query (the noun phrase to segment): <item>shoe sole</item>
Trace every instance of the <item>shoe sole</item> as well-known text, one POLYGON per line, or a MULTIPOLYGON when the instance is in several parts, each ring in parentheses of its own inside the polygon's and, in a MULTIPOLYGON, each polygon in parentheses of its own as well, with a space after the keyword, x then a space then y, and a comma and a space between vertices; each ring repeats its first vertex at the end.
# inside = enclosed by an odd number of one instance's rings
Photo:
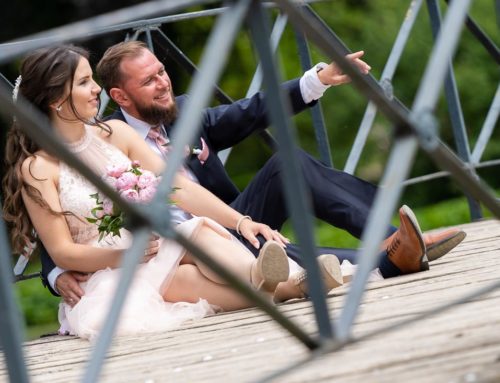
POLYGON ((407 205, 403 205, 401 209, 403 209, 404 213, 408 216, 409 220, 413 227, 415 231, 419 232, 419 243, 422 250, 423 254, 420 260, 420 271, 424 271, 429 270, 429 263, 425 245, 423 240, 423 236, 419 225, 415 215, 411 209, 407 205))
POLYGON ((427 248, 427 255, 429 262, 434 261, 438 259, 448 253, 465 239, 466 235, 465 231, 460 231, 452 236, 448 238, 442 240, 428 247, 427 248))
POLYGON ((326 289, 328 292, 333 289, 342 285, 343 283, 343 279, 341 271, 340 263, 338 259, 335 255, 327 254, 323 254, 318 257, 318 261, 320 268, 320 270, 326 289))
POLYGON ((273 293, 278 284, 287 280, 289 276, 289 265, 286 253, 282 247, 276 241, 268 241, 263 246, 258 258, 257 265, 259 272, 263 279, 259 285, 258 290, 269 292, 273 293))

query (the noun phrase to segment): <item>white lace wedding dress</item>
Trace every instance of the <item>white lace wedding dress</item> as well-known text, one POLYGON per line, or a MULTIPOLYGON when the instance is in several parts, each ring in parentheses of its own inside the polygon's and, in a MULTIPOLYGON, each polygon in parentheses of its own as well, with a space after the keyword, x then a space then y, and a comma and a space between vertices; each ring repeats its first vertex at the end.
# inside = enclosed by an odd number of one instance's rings
MULTIPOLYGON (((171 279, 184 253, 184 249, 173 241, 163 239, 158 255, 146 264, 140 264, 136 273, 120 318, 116 334, 135 334, 145 332, 164 331, 178 326, 186 320, 201 318, 217 309, 201 298, 196 304, 182 302, 173 303, 164 301, 161 294, 168 288, 171 279)), ((88 224, 84 217, 91 217, 90 211, 95 205, 95 200, 89 196, 97 192, 96 188, 75 170, 60 162, 59 189, 59 198, 63 210, 72 212, 82 220, 68 214, 66 218, 74 242, 99 247, 127 248, 131 242, 131 234, 122 228, 121 237, 107 237, 98 242, 98 233, 96 224, 88 224)), ((61 326, 60 332, 73 334, 86 338, 92 338, 97 335, 105 320, 120 274, 120 269, 108 269, 94 272, 87 282, 81 284, 85 294, 73 308, 62 301, 59 307, 59 319, 61 326)), ((107 143, 96 135, 94 128, 87 126, 85 136, 78 142, 69 145, 70 150, 98 174, 105 174, 107 165, 131 162, 119 149, 107 143)), ((194 218, 177 226, 177 230, 192 238, 202 225, 208 225, 218 234, 231 239, 231 235, 224 228, 213 221, 205 218, 194 218)))

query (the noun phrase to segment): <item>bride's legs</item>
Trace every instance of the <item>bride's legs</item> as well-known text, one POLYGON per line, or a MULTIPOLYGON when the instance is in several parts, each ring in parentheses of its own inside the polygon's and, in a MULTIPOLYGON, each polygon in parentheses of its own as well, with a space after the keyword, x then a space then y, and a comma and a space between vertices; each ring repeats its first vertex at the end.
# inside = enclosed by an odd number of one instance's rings
MULTIPOLYGON (((216 261, 224 266, 244 280, 249 281, 252 263, 255 261, 255 257, 243 246, 239 242, 223 237, 207 226, 202 226, 196 235, 193 239, 196 244, 203 249, 216 261)), ((207 266, 189 253, 187 253, 181 260, 181 265, 195 265, 204 277, 213 282, 220 284, 225 284, 227 283, 207 266)))
POLYGON ((176 270, 167 290, 163 294, 164 300, 170 302, 185 302, 196 303, 200 298, 205 299, 211 304, 216 305, 227 311, 236 310, 250 307, 252 304, 227 285, 220 284, 207 278, 197 265, 189 264, 181 264, 176 270))

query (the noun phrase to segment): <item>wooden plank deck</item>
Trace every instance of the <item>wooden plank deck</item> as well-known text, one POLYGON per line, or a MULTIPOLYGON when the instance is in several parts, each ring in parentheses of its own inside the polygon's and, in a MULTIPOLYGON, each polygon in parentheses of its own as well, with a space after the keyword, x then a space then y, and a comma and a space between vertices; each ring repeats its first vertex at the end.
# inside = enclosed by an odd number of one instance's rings
MULTIPOLYGON (((327 354, 275 380, 282 382, 500 382, 500 289, 469 303, 458 306, 446 312, 403 328, 350 345, 338 352, 327 354)), ((105 382, 240 382, 255 381, 307 357, 309 351, 255 308, 237 312, 221 314, 189 324, 168 333, 116 339, 106 361, 101 378, 105 382)), ((448 255, 432 264, 430 271, 372 283, 364 297, 361 312, 354 327, 354 335, 364 334, 450 301, 500 278, 500 223, 493 220, 459 226, 469 234, 464 242, 448 255)), ((35 382, 70 382, 80 380, 91 349, 89 342, 75 338, 58 336, 25 343, 24 348, 31 378, 35 382)), ((279 306, 281 310, 313 334, 316 330, 310 302, 298 301, 279 306)), ((328 301, 332 315, 338 316, 348 286, 330 293, 328 301)), ((0 367, 0 381, 7 381, 7 373, 2 360, 0 367)))

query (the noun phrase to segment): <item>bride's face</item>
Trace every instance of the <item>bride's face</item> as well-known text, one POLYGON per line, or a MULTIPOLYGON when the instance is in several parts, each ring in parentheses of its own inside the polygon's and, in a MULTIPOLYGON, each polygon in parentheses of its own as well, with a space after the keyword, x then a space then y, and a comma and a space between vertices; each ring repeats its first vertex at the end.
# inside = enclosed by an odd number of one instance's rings
POLYGON ((75 111, 72 110, 69 100, 61 105, 62 111, 61 109, 60 115, 69 119, 74 119, 78 117, 89 120, 97 115, 99 104, 99 95, 101 91, 101 87, 94 81, 92 75, 93 73, 87 58, 81 57, 75 72, 73 80, 73 85, 71 91, 71 98, 75 111))

